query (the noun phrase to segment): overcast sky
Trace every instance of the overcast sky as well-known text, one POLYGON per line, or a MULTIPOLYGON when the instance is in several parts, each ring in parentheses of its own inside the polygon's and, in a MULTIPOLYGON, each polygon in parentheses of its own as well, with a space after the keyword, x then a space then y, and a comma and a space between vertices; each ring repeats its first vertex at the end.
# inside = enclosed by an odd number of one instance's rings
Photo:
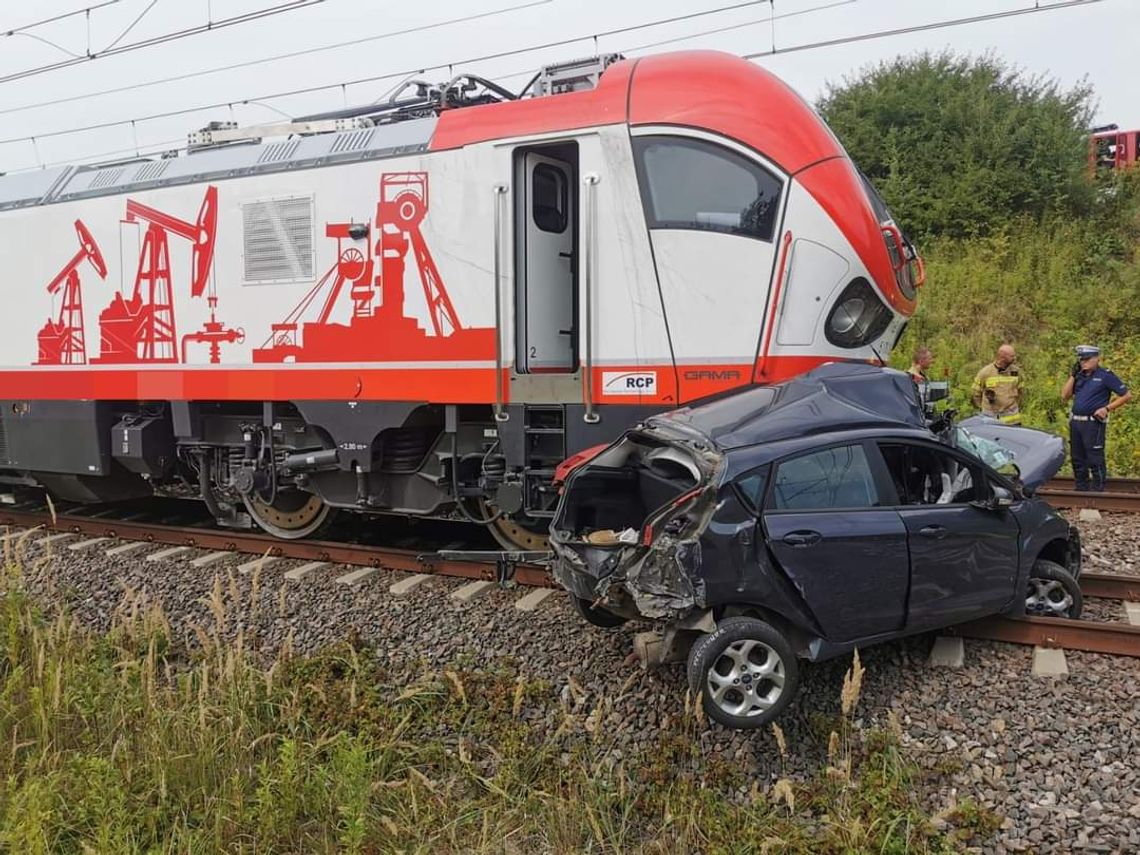
MULTIPOLYGON (((326 0, 319 4, 232 27, 28 77, 0 82, 0 139, 15 138, 214 103, 252 99, 294 89, 400 72, 583 35, 583 41, 460 66, 518 88, 541 63, 615 50, 634 55, 673 49, 712 48, 745 54, 800 45, 967 16, 1050 5, 1058 0, 956 0, 952 3, 917 0, 778 0, 748 4, 726 0, 442 0, 431 3, 394 3, 375 0, 326 0), (19 110, 15 108, 229 65, 523 5, 530 6, 475 20, 318 53, 55 105, 19 110), (739 8, 597 39, 597 49, 590 34, 740 4, 739 8)), ((1069 86, 1087 76, 1099 100, 1097 122, 1140 128, 1137 52, 1140 47, 1140 1, 1101 0, 1090 5, 765 57, 758 60, 813 101, 830 81, 839 81, 867 64, 922 50, 990 51, 1031 72, 1050 74, 1069 86)), ((294 115, 376 100, 396 81, 387 80, 227 107, 42 140, 0 143, 0 172, 98 157, 122 156, 137 145, 143 151, 183 144, 186 133, 214 119, 256 124, 294 115)), ((0 78, 87 52, 89 19, 80 15, 7 37, 9 29, 108 0, 42 0, 20 3, 0 2, 0 78)), ((119 42, 120 46, 249 12, 286 4, 289 0, 119 0, 89 13, 91 50, 98 52, 110 44, 146 9, 152 7, 119 42)), ((432 80, 448 77, 445 69, 425 73, 432 80)))

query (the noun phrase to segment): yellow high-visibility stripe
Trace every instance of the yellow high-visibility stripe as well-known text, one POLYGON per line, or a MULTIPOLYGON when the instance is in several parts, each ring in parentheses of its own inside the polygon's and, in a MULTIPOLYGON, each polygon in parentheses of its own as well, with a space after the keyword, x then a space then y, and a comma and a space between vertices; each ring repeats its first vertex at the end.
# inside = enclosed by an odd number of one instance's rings
POLYGON ((1008 376, 998 375, 986 378, 985 383, 987 388, 995 387, 999 385, 1016 383, 1020 380, 1018 376, 1008 376))

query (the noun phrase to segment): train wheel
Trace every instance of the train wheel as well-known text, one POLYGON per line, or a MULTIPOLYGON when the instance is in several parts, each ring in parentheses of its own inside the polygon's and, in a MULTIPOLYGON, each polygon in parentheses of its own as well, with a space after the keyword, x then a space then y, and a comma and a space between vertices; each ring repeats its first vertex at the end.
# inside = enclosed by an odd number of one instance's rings
MULTIPOLYGON (((514 551, 547 551, 549 547, 549 521, 532 519, 521 514, 514 518, 500 517, 487 526, 491 534, 504 549, 514 551)), ((498 511, 492 503, 481 502, 483 518, 490 518, 498 511)))
POLYGON ((268 533, 283 539, 301 539, 309 536, 322 527, 329 518, 332 510, 319 496, 297 490, 278 491, 272 504, 268 504, 256 497, 246 497, 244 501, 245 507, 259 527, 268 533))

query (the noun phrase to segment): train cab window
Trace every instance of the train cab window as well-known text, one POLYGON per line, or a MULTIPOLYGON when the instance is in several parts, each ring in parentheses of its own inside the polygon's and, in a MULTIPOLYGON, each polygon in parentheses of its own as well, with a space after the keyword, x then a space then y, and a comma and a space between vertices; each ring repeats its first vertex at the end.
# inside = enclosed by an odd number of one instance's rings
POLYGON ((568 190, 565 172, 547 164, 538 164, 534 169, 532 175, 532 215, 536 226, 543 231, 560 234, 566 230, 568 223, 568 190))
POLYGON ((646 136, 634 138, 634 148, 643 203, 650 228, 687 229, 726 232, 772 241, 782 187, 782 180, 747 157, 719 145, 695 139, 665 136, 646 136))

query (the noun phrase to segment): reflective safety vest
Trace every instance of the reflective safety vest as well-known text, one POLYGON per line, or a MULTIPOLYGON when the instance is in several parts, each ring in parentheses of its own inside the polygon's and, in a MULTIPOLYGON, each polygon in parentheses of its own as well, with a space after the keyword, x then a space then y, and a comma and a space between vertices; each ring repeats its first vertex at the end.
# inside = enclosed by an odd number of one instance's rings
POLYGON ((1019 412, 1020 394, 1020 369, 1015 361, 1001 370, 996 364, 990 363, 983 367, 976 376, 972 388, 972 397, 974 405, 980 408, 982 413, 1008 424, 1021 424, 1021 417, 1019 412))

